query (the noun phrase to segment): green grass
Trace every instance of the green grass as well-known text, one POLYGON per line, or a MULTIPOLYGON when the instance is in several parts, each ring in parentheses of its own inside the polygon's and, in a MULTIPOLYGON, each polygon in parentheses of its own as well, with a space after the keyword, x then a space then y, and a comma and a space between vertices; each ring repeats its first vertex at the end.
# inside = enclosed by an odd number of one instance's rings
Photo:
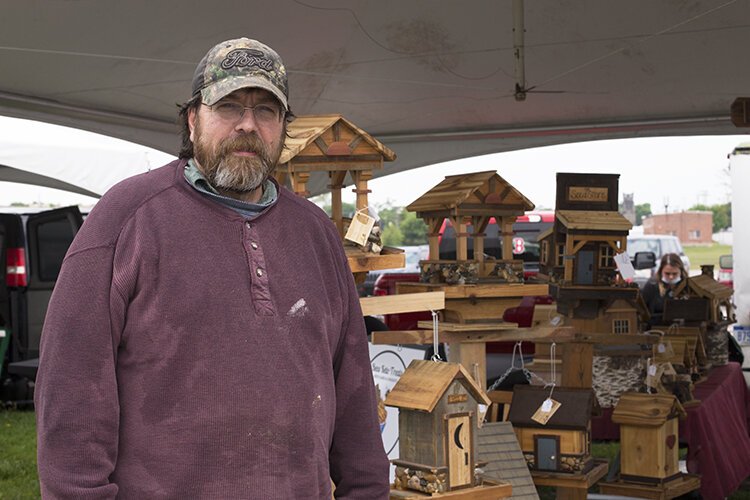
POLYGON ((39 486, 37 476, 35 416, 34 412, 28 411, 0 411, 0 500, 17 500, 36 499, 40 498, 39 486))
MULTIPOLYGON (((37 478, 36 455, 35 414, 30 411, 0 411, 0 500, 28 500, 40 498, 39 487, 37 478)), ((593 442, 592 447, 592 456, 607 459, 611 464, 619 451, 619 442, 593 442)), ((739 500, 750 499, 750 484, 746 483, 736 492, 730 496, 730 500, 739 500)), ((555 488, 543 487, 538 487, 541 500, 555 499, 555 488)), ((680 457, 684 459, 685 451, 681 449, 680 457)), ((595 486, 590 491, 595 492, 599 489, 595 486)))
POLYGON ((719 256, 727 254, 732 254, 732 246, 715 243, 709 246, 685 246, 683 247, 685 254, 689 257, 691 270, 699 271, 701 265, 712 264, 716 272, 719 268, 719 256))

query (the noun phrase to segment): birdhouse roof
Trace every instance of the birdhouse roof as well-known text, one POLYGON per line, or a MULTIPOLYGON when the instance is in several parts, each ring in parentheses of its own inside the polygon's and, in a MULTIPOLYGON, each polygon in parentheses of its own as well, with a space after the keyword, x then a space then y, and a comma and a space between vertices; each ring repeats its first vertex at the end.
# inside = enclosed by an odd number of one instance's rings
POLYGON ((375 138, 340 115, 311 115, 300 116, 288 124, 285 145, 278 164, 285 164, 299 157, 315 157, 320 161, 326 158, 335 163, 337 157, 350 157, 379 155, 384 161, 393 161, 396 157, 395 153, 375 138))
POLYGON ((478 452, 479 461, 488 463, 482 467, 484 471, 484 477, 499 481, 509 482, 512 486, 512 500, 539 500, 536 488, 516 435, 510 422, 485 422, 477 432, 478 452))
POLYGON ((620 425, 625 424, 638 426, 655 427, 662 425, 669 419, 677 417, 686 418, 686 412, 675 396, 667 394, 626 393, 621 396, 612 416, 612 421, 620 425))
POLYGON ((560 403, 560 407, 544 425, 537 422, 531 418, 549 396, 550 389, 545 387, 526 385, 515 385, 513 393, 513 397, 508 419, 514 426, 584 430, 588 427, 592 414, 599 409, 594 393, 591 389, 559 388, 555 387, 551 398, 560 403))
POLYGON ((444 180, 406 207, 408 211, 417 212, 450 212, 456 215, 462 214, 460 209, 472 210, 465 215, 521 215, 526 211, 534 208, 534 204, 494 171, 484 171, 475 173, 447 176, 444 180))
POLYGON ((385 405, 394 407, 431 412, 454 380, 458 379, 472 396, 480 403, 487 405, 491 403, 485 393, 469 374, 462 365, 455 363, 449 363, 420 360, 413 360, 385 399, 385 405))
POLYGON ((733 289, 718 282, 708 275, 700 275, 688 278, 688 285, 694 293, 703 298, 718 300, 725 300, 730 298, 733 293, 733 289))
POLYGON ((574 210, 557 210, 556 216, 560 223, 568 229, 581 230, 614 231, 628 232, 632 227, 632 223, 617 211, 596 211, 574 210))

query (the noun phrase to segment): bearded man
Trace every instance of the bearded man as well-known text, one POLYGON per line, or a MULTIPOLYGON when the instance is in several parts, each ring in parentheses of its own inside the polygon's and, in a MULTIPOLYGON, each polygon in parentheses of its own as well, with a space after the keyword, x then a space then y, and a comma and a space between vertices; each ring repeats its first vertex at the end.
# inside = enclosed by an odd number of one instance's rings
POLYGON ((49 306, 41 341, 41 356, 36 389, 39 474, 43 498, 198 499, 330 499, 333 480, 336 498, 388 498, 388 465, 380 437, 363 320, 352 278, 336 228, 316 206, 279 186, 270 175, 280 157, 290 113, 286 71, 279 55, 262 43, 244 38, 222 42, 209 51, 198 66, 192 83, 192 97, 180 110, 183 144, 179 160, 116 185, 97 203, 68 251, 49 306))

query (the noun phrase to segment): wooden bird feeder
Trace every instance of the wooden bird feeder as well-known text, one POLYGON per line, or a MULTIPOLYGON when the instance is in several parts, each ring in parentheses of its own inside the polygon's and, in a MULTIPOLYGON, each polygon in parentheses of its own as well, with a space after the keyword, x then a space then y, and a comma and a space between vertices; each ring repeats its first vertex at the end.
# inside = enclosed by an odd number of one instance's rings
MULTIPOLYGON (((430 250, 430 260, 424 262, 423 267, 433 265, 444 266, 455 262, 439 260, 439 245, 440 229, 446 219, 450 221, 456 232, 456 264, 473 265, 476 278, 485 278, 500 271, 514 269, 516 273, 520 270, 521 274, 519 282, 523 280, 522 261, 513 259, 513 235, 512 226, 518 216, 535 207, 530 201, 494 171, 449 176, 405 208, 424 220, 428 227, 428 238, 430 250), (502 238, 502 260, 485 262, 484 245, 485 229, 490 222, 498 224, 502 238), (469 238, 473 239, 473 256, 468 256, 468 246, 469 238), (472 232, 468 232, 469 223, 472 227, 472 232)), ((439 277, 437 282, 446 281, 439 277)))
MULTIPOLYGON (((373 176, 373 172, 383 168, 384 161, 393 161, 396 157, 395 153, 376 139, 340 115, 314 115, 298 117, 288 125, 285 146, 274 175, 281 185, 288 182, 294 192, 305 197, 309 196, 307 185, 311 175, 318 172, 328 176, 331 195, 332 218, 343 239, 347 223, 344 219, 342 205, 342 191, 348 174, 354 187, 357 210, 365 210, 368 206, 368 182, 373 176)), ((368 270, 400 268, 405 266, 405 257, 402 250, 385 247, 380 254, 364 252, 347 251, 352 272, 365 274, 368 270)))
POLYGON ((392 461, 396 467, 396 489, 409 489, 434 494, 478 486, 474 469, 477 464, 476 431, 478 427, 479 404, 490 405, 490 400, 461 364, 414 360, 405 371, 386 398, 385 405, 399 408, 399 458, 392 461))

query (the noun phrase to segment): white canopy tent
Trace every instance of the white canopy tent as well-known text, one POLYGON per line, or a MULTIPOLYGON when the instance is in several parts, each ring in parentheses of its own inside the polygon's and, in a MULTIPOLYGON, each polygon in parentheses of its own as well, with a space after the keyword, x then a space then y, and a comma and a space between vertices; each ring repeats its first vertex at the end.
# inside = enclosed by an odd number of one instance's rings
MULTIPOLYGON (((178 143, 175 124, 176 104, 189 98, 191 76, 197 62, 212 44, 244 34, 265 41, 283 55, 290 75, 291 104, 297 115, 340 113, 397 152, 398 159, 377 175, 470 156, 561 143, 608 138, 678 135, 718 135, 738 133, 729 120, 729 108, 735 97, 750 94, 750 66, 744 62, 750 31, 750 0, 690 0, 674 2, 595 0, 564 2, 551 0, 471 0, 452 2, 385 0, 333 1, 293 0, 255 1, 217 0, 212 2, 84 0, 57 2, 28 0, 5 3, 0 21, 0 114, 34 119, 91 130, 175 153, 178 143)), ((323 190, 328 179, 316 179, 307 186, 315 193, 323 190)))

